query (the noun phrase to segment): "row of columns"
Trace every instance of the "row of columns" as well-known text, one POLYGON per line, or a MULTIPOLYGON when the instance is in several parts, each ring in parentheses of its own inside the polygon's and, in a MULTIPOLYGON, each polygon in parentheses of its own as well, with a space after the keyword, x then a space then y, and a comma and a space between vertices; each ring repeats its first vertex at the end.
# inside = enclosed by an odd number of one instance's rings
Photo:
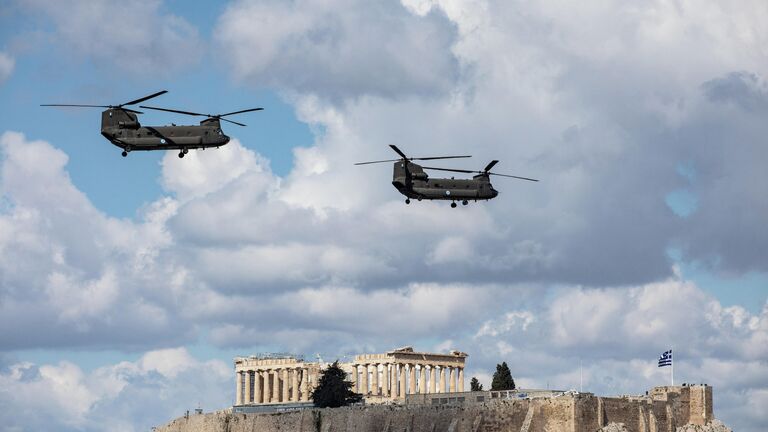
POLYGON ((293 402, 308 401, 310 388, 317 382, 317 377, 307 368, 272 368, 264 370, 258 370, 236 371, 236 405, 293 402))
POLYGON ((352 379, 355 384, 355 391, 364 395, 370 394, 393 398, 404 398, 406 394, 444 393, 449 392, 464 392, 464 374, 463 367, 458 367, 427 365, 415 363, 370 363, 366 364, 353 365, 352 379), (379 370, 381 366, 381 380, 379 380, 379 370), (427 375, 427 368, 429 368, 429 379, 427 375), (419 375, 417 380, 417 365, 419 375))

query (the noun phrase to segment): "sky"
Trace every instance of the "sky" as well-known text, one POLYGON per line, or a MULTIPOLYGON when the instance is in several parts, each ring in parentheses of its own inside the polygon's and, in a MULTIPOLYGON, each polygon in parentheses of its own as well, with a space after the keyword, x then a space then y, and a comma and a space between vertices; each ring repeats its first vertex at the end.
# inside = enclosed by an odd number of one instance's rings
MULTIPOLYGON (((285 351, 327 361, 409 345, 420 351, 460 350, 469 353, 466 375, 488 386, 496 364, 506 360, 519 387, 578 389, 593 392, 606 395, 635 394, 669 382, 669 369, 655 366, 664 350, 675 349, 675 381, 714 385, 715 415, 737 431, 768 430, 768 169, 768 27, 768 5, 763 1, 596 1, 420 0, 382 1, 324 0, 201 2, 149 0, 0 0, 0 422, 5 430, 122 431, 144 431, 200 406, 207 411, 228 407, 234 400, 233 356, 285 351), (176 152, 135 152, 126 158, 99 134, 99 110, 39 107, 43 103, 117 104, 167 89, 152 105, 214 114, 261 106, 266 110, 236 117, 248 127, 225 124, 229 145, 177 157, 176 152), (496 172, 540 179, 539 184, 494 177, 498 198, 453 209, 445 202, 412 202, 409 206, 391 185, 391 165, 354 166, 355 162, 396 157, 387 144, 396 144, 412 157, 470 153, 473 158, 442 162, 441 166, 476 170, 497 158, 496 172)), ((148 112, 139 118, 147 125, 183 124, 197 119, 169 113, 148 112)))

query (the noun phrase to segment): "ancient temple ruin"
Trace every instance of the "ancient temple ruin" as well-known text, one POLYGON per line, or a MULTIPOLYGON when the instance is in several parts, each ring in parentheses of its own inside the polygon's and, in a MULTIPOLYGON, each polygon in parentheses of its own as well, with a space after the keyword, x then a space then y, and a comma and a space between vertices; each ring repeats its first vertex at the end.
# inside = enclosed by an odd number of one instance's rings
MULTIPOLYGON (((381 354, 365 354, 355 355, 353 362, 338 363, 355 384, 354 390, 364 396, 366 403, 386 403, 405 399, 407 395, 464 392, 464 372, 466 353, 455 351, 446 354, 417 352, 411 347, 404 347, 381 354)), ((235 395, 235 406, 300 403, 309 401, 311 392, 318 384, 323 365, 318 362, 307 362, 299 356, 285 355, 257 355, 248 357, 238 357, 234 359, 236 380, 235 395)))

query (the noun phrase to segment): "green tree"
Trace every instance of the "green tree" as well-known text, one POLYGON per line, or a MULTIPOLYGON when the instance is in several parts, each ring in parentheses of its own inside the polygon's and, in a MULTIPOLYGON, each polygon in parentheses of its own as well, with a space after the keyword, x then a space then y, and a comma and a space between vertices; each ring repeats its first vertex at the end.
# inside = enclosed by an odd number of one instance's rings
POLYGON ((350 381, 346 380, 346 374, 339 366, 337 360, 322 372, 318 385, 311 395, 314 405, 319 408, 332 407, 338 407, 362 401, 362 395, 353 392, 351 388, 355 385, 350 381))
POLYGON ((515 383, 511 375, 510 370, 505 361, 501 364, 497 364, 496 371, 493 376, 491 386, 491 390, 515 390, 515 383))
POLYGON ((483 389, 483 385, 479 383, 479 382, 476 377, 472 377, 470 383, 471 391, 482 391, 483 389))

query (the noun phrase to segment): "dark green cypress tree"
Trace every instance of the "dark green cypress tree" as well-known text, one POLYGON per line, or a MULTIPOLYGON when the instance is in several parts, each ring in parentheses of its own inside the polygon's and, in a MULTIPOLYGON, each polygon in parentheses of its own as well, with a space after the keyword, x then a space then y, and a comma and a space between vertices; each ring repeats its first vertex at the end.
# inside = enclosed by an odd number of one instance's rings
POLYGON ((346 380, 346 374, 338 365, 338 359, 322 372, 318 385, 312 393, 311 396, 315 406, 320 408, 345 406, 349 404, 360 402, 362 399, 362 395, 353 392, 352 389, 354 385, 351 381, 346 380))
POLYGON ((511 375, 511 372, 505 361, 501 364, 497 364, 496 368, 496 372, 494 373, 491 386, 491 390, 515 390, 515 384, 513 379, 511 375))
POLYGON ((483 389, 483 385, 479 383, 479 382, 476 377, 472 377, 470 383, 471 392, 472 391, 482 391, 483 389))

